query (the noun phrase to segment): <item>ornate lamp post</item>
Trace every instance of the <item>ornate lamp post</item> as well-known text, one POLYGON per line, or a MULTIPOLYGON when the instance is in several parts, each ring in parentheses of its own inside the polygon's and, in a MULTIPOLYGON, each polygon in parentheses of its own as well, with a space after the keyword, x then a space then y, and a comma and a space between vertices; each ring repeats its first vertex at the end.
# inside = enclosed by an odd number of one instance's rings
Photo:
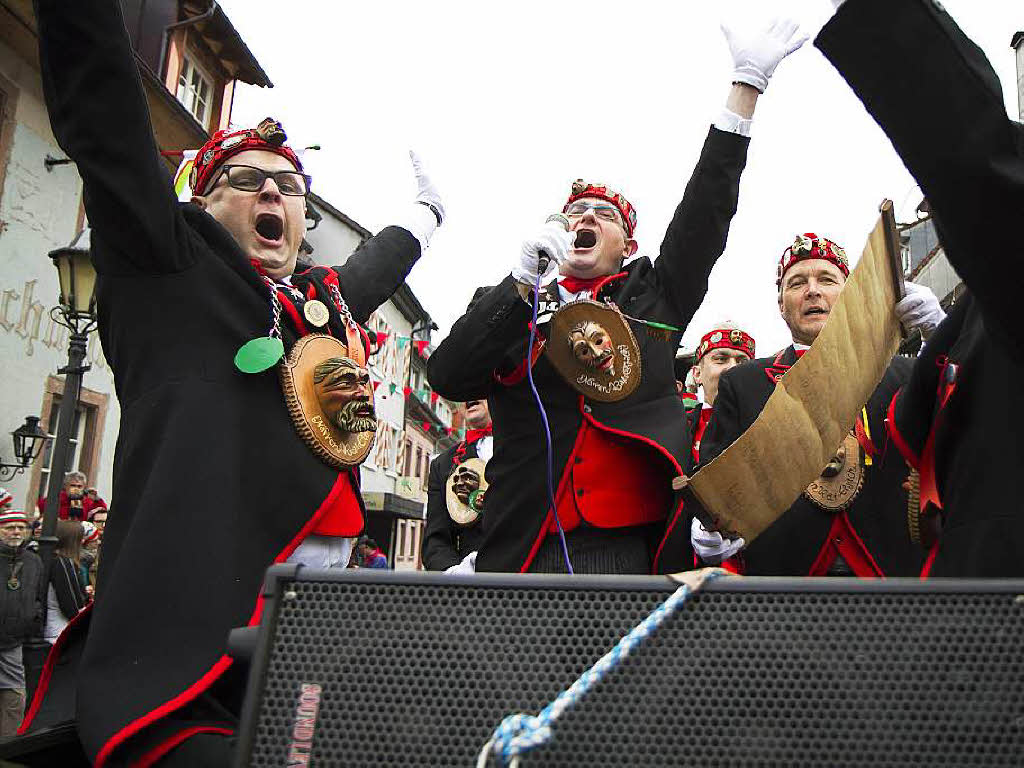
POLYGON ((59 409, 56 437, 53 448, 43 521, 42 535, 39 540, 41 557, 47 573, 57 541, 55 534, 60 494, 69 461, 73 423, 84 373, 91 367, 85 364, 89 332, 95 328, 97 323, 95 296, 96 274, 90 258, 89 230, 85 229, 68 246, 51 251, 49 255, 58 271, 60 290, 59 304, 51 312, 51 317, 70 331, 68 364, 57 372, 65 375, 64 390, 59 409))
POLYGON ((49 435, 39 426, 39 416, 26 416, 24 424, 12 432, 16 463, 11 464, 0 462, 0 479, 7 480, 21 473, 37 459, 49 435))

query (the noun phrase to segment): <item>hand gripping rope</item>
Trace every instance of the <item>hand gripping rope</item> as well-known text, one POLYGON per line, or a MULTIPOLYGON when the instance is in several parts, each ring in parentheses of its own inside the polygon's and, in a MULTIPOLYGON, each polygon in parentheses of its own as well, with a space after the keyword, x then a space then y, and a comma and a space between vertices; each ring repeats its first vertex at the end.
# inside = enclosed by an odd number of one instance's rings
POLYGON ((677 590, 571 685, 535 716, 517 714, 504 718, 478 757, 477 768, 486 768, 492 755, 496 765, 518 768, 521 756, 533 749, 550 741, 553 737, 553 726, 562 713, 574 705, 674 613, 706 582, 731 574, 719 568, 710 568, 675 575, 670 578, 684 582, 677 590))

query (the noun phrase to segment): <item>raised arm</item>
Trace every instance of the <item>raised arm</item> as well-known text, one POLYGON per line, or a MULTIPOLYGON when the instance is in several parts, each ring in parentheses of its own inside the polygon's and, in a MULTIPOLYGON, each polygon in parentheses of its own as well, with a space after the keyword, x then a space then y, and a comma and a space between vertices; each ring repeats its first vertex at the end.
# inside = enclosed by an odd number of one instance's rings
POLYGON ((398 218, 397 226, 388 227, 362 245, 344 264, 333 268, 338 275, 342 292, 356 321, 362 323, 403 284, 416 261, 427 248, 433 233, 442 223, 445 215, 444 206, 437 188, 427 174, 419 157, 410 150, 410 158, 417 185, 416 198, 398 218))
POLYGON ((758 97, 764 92, 773 73, 783 59, 801 46, 806 39, 796 23, 784 18, 776 18, 759 28, 748 31, 722 25, 733 59, 732 87, 725 106, 712 127, 697 164, 667 230, 654 266, 664 292, 676 309, 676 323, 686 325, 705 297, 711 269, 724 250, 732 217, 736 213, 740 176, 745 165, 752 117, 758 97))
POLYGON ((522 299, 515 279, 509 276, 498 285, 488 289, 478 289, 466 312, 453 326, 448 336, 428 359, 428 380, 436 392, 456 402, 485 398, 496 382, 495 374, 508 373, 502 368, 507 364, 506 356, 510 347, 521 337, 524 351, 532 309, 522 299))
POLYGON ((94 259, 99 273, 176 272, 191 265, 188 250, 178 247, 178 230, 182 223, 169 177, 154 141, 147 101, 117 0, 35 0, 43 87, 53 133, 62 149, 75 161, 83 181, 86 213, 93 231, 94 259))
POLYGON ((1024 354, 1024 331, 1016 311, 1024 287, 1024 262, 1015 224, 1024 209, 1024 129, 1009 119, 998 78, 982 51, 968 39, 939 4, 928 0, 848 0, 819 34, 815 44, 839 71, 892 142, 929 201, 946 255, 979 303, 988 321, 986 328, 1024 354))
POLYGON ((745 164, 749 138, 712 127, 698 162, 665 234, 654 268, 665 294, 671 301, 677 314, 674 321, 682 325, 688 323, 706 295, 711 269, 724 250, 731 220, 737 209, 739 179, 745 164))

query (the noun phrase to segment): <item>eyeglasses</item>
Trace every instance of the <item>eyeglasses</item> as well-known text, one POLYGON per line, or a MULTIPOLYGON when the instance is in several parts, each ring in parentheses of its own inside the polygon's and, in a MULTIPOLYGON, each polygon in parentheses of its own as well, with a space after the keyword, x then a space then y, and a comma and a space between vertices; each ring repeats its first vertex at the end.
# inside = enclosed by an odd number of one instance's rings
POLYGON ((621 223, 621 219, 618 209, 611 205, 596 205, 591 203, 581 202, 571 203, 566 209, 565 214, 571 218, 579 218, 586 214, 587 210, 593 210, 595 217, 602 220, 607 221, 621 223))
POLYGON ((246 165, 225 164, 221 168, 222 175, 227 176, 228 184, 234 189, 250 192, 256 192, 262 189, 267 178, 272 177, 281 194, 289 196, 303 196, 308 193, 311 182, 311 177, 296 171, 285 170, 273 172, 246 165))

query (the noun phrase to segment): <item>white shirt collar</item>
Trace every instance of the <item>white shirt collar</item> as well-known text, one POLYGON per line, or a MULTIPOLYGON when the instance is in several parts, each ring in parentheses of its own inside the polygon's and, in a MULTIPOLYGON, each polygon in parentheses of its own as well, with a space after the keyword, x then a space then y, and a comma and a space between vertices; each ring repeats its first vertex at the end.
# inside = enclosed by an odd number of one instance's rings
POLYGON ((486 462, 489 461, 493 454, 493 437, 489 435, 478 439, 475 444, 478 457, 486 462))
POLYGON ((577 293, 571 293, 564 288, 561 284, 556 283, 557 288, 561 302, 564 303, 569 303, 578 299, 585 298, 591 298, 592 294, 591 290, 584 290, 577 293))

